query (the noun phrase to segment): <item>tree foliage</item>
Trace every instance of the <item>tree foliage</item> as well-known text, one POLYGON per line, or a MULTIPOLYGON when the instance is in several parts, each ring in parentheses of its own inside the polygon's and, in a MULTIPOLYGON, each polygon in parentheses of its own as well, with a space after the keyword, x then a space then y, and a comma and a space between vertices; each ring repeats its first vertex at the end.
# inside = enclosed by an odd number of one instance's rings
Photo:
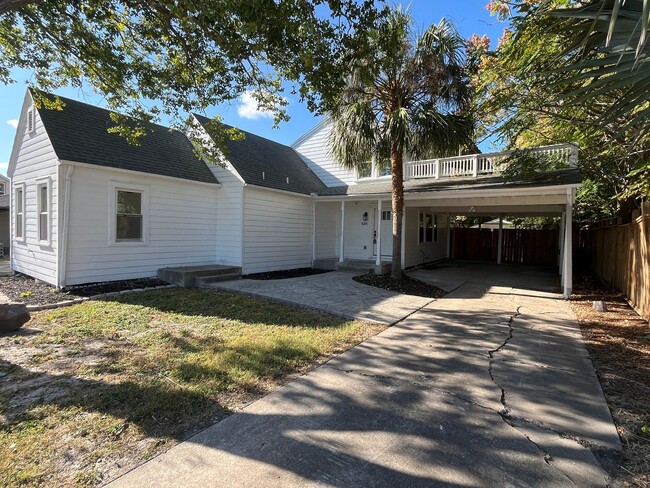
MULTIPOLYGON (((616 215, 628 217, 640 197, 648 196, 640 184, 647 175, 649 135, 644 128, 645 120, 637 120, 635 110, 611 119, 607 112, 625 95, 623 86, 615 86, 610 90, 596 91, 592 85, 595 79, 588 76, 578 76, 569 67, 580 60, 603 57, 600 53, 585 52, 580 43, 582 31, 564 27, 572 21, 549 14, 560 7, 569 7, 577 2, 563 1, 530 1, 512 3, 492 1, 488 6, 509 24, 495 51, 485 49, 481 52, 479 73, 476 80, 478 109, 483 115, 481 122, 485 131, 494 130, 509 147, 524 147, 565 142, 577 142, 580 147, 579 167, 585 179, 583 188, 579 190, 576 208, 580 220, 591 221, 616 215)), ((540 167, 533 161, 528 170, 538 171, 540 167)))
MULTIPOLYGON (((318 110, 342 87, 344 68, 349 64, 351 56, 362 50, 363 32, 374 25, 379 13, 372 0, 189 0, 181 2, 161 0, 120 0, 53 1, 0 0, 0 83, 11 83, 13 68, 23 68, 34 72, 29 84, 47 92, 66 86, 89 87, 104 97, 107 106, 142 121, 157 120, 163 113, 179 123, 191 111, 203 112, 207 107, 234 100, 248 89, 262 108, 274 111, 277 122, 287 119, 282 80, 294 82, 294 88, 313 110, 318 110)), ((133 135, 123 118, 121 131, 133 135)))
POLYGON ((404 197, 403 182, 403 159, 405 154, 414 158, 446 155, 458 151, 460 146, 471 144, 472 122, 466 113, 469 105, 469 69, 465 52, 465 43, 451 23, 443 19, 439 24, 430 26, 418 38, 413 35, 412 19, 406 11, 394 8, 380 26, 368 35, 368 51, 366 56, 358 57, 350 67, 346 85, 331 115, 333 126, 331 139, 333 155, 344 167, 363 169, 372 164, 382 168, 389 162, 392 176, 393 248, 392 275, 396 278, 401 277, 401 233, 404 197))

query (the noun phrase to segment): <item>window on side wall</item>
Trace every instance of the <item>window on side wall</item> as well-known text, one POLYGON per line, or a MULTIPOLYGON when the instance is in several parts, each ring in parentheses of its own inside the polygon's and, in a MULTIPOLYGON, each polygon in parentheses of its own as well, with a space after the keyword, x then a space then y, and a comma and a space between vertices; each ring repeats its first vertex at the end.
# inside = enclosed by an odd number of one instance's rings
POLYGON ((116 225, 115 234, 117 242, 142 242, 144 234, 143 223, 143 193, 139 191, 117 189, 116 200, 116 225))
POLYGON ((6 190, 5 188, 5 184, 4 182, 0 182, 0 195, 4 195, 6 190))
POLYGON ((25 224, 24 215, 25 195, 25 191, 24 186, 20 186, 15 189, 14 196, 14 211, 15 233, 15 238, 21 241, 25 239, 25 224))
POLYGON ((44 244, 50 244, 50 213, 50 194, 51 192, 49 182, 46 182, 37 184, 37 235, 39 243, 44 244))

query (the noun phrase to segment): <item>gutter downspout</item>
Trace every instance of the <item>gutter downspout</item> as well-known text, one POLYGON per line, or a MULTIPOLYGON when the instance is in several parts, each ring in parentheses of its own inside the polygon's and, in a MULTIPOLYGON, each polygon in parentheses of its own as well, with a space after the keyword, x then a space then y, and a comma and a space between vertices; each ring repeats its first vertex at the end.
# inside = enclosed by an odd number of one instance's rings
POLYGON ((58 287, 59 289, 63 288, 65 281, 67 254, 67 241, 69 225, 69 209, 71 182, 71 177, 75 167, 71 165, 66 165, 63 201, 63 222, 61 235, 59 237, 59 260, 58 287))

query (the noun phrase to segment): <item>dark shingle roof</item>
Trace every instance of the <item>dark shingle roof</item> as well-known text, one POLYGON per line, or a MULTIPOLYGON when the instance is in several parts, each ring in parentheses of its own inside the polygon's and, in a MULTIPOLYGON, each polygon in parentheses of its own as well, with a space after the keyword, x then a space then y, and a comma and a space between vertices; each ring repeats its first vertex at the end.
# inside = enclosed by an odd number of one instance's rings
MULTIPOLYGON (((413 193, 435 191, 488 190, 515 188, 540 187, 563 185, 576 185, 582 183, 582 177, 578 169, 569 169, 540 174, 530 181, 506 181, 502 176, 490 176, 447 179, 417 179, 404 181, 404 189, 406 193, 413 193)), ((366 195, 391 193, 391 181, 377 183, 362 183, 357 185, 333 187, 322 190, 317 194, 323 196, 366 195)))
MULTIPOLYGON (((242 130, 245 136, 243 140, 227 142, 229 153, 226 157, 246 183, 258 186, 282 190, 304 194, 317 193, 325 188, 324 184, 309 168, 293 148, 270 140, 242 130)), ((204 127, 211 120, 199 115, 194 115, 204 127)))
POLYGON ((130 144, 121 135, 108 133, 106 129, 114 125, 107 110, 63 97, 59 97, 65 104, 64 110, 51 110, 42 108, 38 110, 57 157, 61 160, 91 164, 99 166, 142 172, 207 183, 219 183, 205 162, 196 157, 191 143, 183 133, 157 124, 146 124, 147 134, 140 138, 138 146, 130 144))

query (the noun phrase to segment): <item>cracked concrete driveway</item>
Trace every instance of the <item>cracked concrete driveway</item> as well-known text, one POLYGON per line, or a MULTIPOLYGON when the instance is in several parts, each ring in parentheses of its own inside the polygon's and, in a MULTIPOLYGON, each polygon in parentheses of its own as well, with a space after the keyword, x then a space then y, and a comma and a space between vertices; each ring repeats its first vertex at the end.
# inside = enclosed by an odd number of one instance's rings
POLYGON ((570 307, 552 292, 492 285, 499 282, 485 278, 484 282, 464 282, 446 297, 429 304, 382 333, 339 356, 115 481, 111 486, 506 486, 511 487, 606 486, 608 477, 598 461, 622 448, 570 307))

